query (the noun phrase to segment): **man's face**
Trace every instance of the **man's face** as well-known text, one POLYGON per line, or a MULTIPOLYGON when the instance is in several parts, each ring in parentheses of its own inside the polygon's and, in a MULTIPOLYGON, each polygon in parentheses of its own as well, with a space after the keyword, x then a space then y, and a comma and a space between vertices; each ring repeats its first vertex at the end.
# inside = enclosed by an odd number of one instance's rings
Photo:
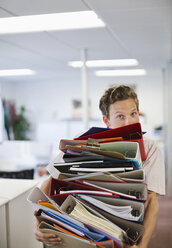
POLYGON ((118 101, 110 105, 109 112, 109 118, 108 118, 105 116, 103 116, 103 120, 106 125, 110 128, 115 128, 120 127, 138 122, 139 122, 139 113, 136 106, 134 99, 130 98, 126 100, 124 100, 118 101))

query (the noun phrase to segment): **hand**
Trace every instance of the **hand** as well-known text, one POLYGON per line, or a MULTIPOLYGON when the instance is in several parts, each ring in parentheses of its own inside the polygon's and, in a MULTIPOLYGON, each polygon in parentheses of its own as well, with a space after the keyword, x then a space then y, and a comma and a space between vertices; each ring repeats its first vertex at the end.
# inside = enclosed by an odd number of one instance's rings
MULTIPOLYGON (((57 245, 62 244, 62 242, 61 238, 52 233, 44 233, 39 231, 38 226, 39 228, 39 223, 37 219, 36 218, 35 232, 35 236, 36 240, 37 240, 44 243, 45 245, 49 246, 53 246, 57 245)), ((36 215, 37 211, 36 212, 35 210, 34 215, 36 215)))
POLYGON ((62 240, 60 238, 53 234, 47 233, 43 233, 37 230, 35 230, 35 236, 38 241, 42 242, 46 245, 49 246, 53 246, 57 245, 62 244, 62 240))

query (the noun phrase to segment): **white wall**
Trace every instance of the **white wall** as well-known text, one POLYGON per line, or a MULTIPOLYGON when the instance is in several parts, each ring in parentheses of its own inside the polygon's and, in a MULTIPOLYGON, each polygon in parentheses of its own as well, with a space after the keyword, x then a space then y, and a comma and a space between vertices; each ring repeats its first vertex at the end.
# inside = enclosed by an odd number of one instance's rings
MULTIPOLYGON (((37 122, 48 121, 56 121, 72 117, 72 100, 77 99, 81 100, 82 91, 79 72, 77 80, 60 80, 57 82, 33 82, 31 85, 26 82, 20 83, 12 82, 2 84, 2 97, 9 99, 15 100, 18 107, 22 105, 26 107, 28 116, 33 124, 33 128, 37 122)), ((161 72, 157 73, 157 79, 154 83, 150 77, 139 77, 128 80, 124 78, 119 78, 115 79, 109 78, 102 78, 100 79, 90 78, 88 87, 89 97, 91 101, 91 110, 92 118, 96 118, 101 119, 101 114, 98 107, 99 99, 107 87, 114 84, 127 84, 131 85, 135 84, 137 93, 140 100, 140 109, 146 116, 146 126, 153 128, 163 124, 163 86, 161 72)), ((103 123, 99 123, 100 126, 103 123)))
POLYGON ((172 62, 169 62, 167 65, 165 72, 164 83, 164 92, 165 96, 164 98, 165 112, 166 128, 165 139, 166 157, 166 169, 167 187, 167 192, 168 196, 172 197, 172 179, 171 181, 172 175, 172 155, 171 151, 172 143, 172 113, 171 109, 172 97, 171 91, 172 93, 172 62))
POLYGON ((156 81, 152 80, 151 77, 146 78, 142 77, 138 78, 133 78, 129 80, 127 80, 124 78, 115 79, 110 79, 102 78, 98 83, 90 82, 89 87, 89 91, 91 99, 92 105, 96 107, 92 108, 93 116, 101 117, 101 115, 98 109, 98 103, 99 99, 103 93, 106 88, 114 84, 118 84, 135 85, 139 100, 140 111, 144 113, 146 116, 146 121, 145 125, 147 125, 153 128, 163 124, 163 86, 161 70, 157 75, 156 81))

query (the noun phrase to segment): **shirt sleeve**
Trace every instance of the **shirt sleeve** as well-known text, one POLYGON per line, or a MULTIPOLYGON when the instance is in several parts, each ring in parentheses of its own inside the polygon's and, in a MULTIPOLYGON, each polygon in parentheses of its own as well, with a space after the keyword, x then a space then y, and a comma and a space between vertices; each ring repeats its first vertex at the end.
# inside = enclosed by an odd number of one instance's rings
POLYGON ((165 195, 165 167, 162 154, 160 149, 156 143, 155 141, 144 139, 144 143, 146 152, 147 158, 143 163, 143 168, 145 172, 146 181, 148 188, 148 190, 155 192, 161 195, 165 195))

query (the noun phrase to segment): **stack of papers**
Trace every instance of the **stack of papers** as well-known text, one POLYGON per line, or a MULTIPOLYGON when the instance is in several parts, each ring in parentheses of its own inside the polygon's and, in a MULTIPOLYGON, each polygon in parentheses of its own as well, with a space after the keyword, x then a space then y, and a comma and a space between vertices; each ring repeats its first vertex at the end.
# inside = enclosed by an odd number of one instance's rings
POLYGON ((115 129, 110 129, 92 128, 84 134, 76 139, 72 140, 61 140, 59 149, 64 152, 63 158, 64 162, 59 163, 57 158, 51 164, 58 172, 58 178, 52 178, 51 182, 49 196, 42 192, 39 188, 35 188, 31 193, 28 199, 38 210, 37 217, 40 223, 39 229, 43 232, 51 232, 55 233, 65 241, 66 247, 98 247, 121 248, 124 241, 130 245, 136 244, 143 232, 143 226, 145 203, 147 199, 147 186, 145 182, 145 176, 142 167, 142 162, 145 158, 145 152, 141 127, 139 123, 135 123, 127 126, 115 129))

